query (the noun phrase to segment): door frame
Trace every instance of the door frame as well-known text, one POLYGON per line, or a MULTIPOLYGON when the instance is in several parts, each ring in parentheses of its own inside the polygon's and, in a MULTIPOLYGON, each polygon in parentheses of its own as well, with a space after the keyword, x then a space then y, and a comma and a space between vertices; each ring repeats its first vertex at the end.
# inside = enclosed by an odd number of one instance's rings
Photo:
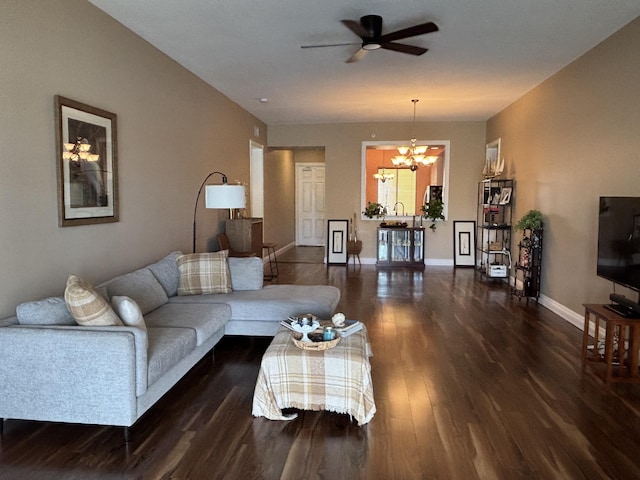
POLYGON ((251 217, 264 218, 264 146, 252 140, 249 141, 250 151, 250 168, 249 209, 251 217))

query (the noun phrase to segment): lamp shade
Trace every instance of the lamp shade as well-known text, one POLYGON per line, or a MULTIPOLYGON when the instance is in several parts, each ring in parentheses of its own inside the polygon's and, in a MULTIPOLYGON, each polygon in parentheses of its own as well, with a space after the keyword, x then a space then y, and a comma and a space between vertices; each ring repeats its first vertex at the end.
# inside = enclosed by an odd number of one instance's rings
POLYGON ((211 209, 237 209, 246 207, 245 189, 243 185, 235 185, 224 184, 220 185, 207 185, 205 189, 205 207, 211 209))

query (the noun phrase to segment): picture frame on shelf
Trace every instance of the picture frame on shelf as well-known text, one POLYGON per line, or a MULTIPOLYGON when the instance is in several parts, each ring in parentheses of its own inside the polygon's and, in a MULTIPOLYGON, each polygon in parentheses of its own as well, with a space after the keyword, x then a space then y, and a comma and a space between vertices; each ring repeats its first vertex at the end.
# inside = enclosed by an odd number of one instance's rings
POLYGON ((113 113, 70 99, 55 95, 56 139, 56 164, 58 191, 58 214, 60 227, 119 222, 117 158, 117 115, 113 113))
POLYGON ((466 220, 462 221, 453 221, 454 249, 454 267, 475 267, 476 262, 475 253, 475 246, 476 242, 475 238, 476 228, 476 221, 470 220, 466 220))
POLYGON ((500 194, 499 203, 501 205, 506 205, 510 203, 511 199, 512 191, 512 187, 503 187, 501 190, 500 194))
POLYGON ((483 202, 485 204, 498 204, 500 197, 501 191, 500 187, 491 186, 484 189, 483 202))
POLYGON ((348 256, 347 248, 348 232, 348 228, 349 220, 333 219, 327 221, 328 228, 327 241, 327 265, 346 265, 348 256))

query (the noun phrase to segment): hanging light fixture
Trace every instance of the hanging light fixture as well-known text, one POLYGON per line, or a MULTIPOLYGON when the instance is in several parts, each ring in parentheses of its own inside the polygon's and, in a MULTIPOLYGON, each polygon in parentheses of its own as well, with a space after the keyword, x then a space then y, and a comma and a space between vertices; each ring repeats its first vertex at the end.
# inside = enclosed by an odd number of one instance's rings
POLYGON ((397 149, 400 154, 390 159, 395 166, 408 166, 411 171, 416 171, 419 166, 427 166, 433 164, 437 160, 437 156, 425 156, 428 146, 420 146, 416 145, 417 141, 415 133, 416 113, 416 105, 419 100, 417 99, 412 99, 413 106, 413 125, 412 136, 409 147, 404 146, 397 149))
POLYGON ((381 168, 378 172, 373 175, 374 178, 382 182, 383 183, 387 181, 385 180, 390 180, 394 178, 396 174, 390 173, 385 173, 384 168, 381 168))

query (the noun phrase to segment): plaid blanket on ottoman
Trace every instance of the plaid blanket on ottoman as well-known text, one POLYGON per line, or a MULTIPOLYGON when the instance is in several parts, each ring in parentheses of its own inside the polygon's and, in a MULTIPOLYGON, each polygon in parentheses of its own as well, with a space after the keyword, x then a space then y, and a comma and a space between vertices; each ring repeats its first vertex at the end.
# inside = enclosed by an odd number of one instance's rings
POLYGON ((373 391, 369 358, 371 354, 366 332, 366 328, 347 337, 342 338, 336 347, 323 351, 311 351, 299 349, 291 340, 291 332, 283 328, 275 337, 263 356, 253 400, 253 416, 261 416, 274 420, 293 420, 297 414, 284 415, 281 409, 292 408, 307 410, 323 410, 349 414, 361 425, 368 423, 376 412, 373 391))

